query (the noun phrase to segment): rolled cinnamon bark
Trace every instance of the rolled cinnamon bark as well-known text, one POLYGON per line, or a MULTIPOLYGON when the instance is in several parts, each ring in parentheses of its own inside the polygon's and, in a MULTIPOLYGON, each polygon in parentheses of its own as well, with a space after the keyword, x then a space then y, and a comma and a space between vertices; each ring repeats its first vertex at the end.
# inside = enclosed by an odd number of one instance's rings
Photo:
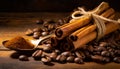
MULTIPOLYGON (((86 44, 93 40, 97 37, 97 33, 98 32, 94 31, 92 32, 91 32, 85 36, 80 39, 78 39, 78 40, 73 42, 74 48, 75 49, 81 48, 86 44)), ((104 35, 106 35, 118 29, 119 29, 119 25, 114 23, 109 22, 107 23, 106 24, 106 30, 104 35)), ((110 16, 113 17, 113 16, 114 15, 110 16)))
MULTIPOLYGON (((61 29, 61 27, 56 29, 55 34, 56 35, 58 39, 62 39, 67 36, 71 34, 73 32, 79 28, 80 28, 87 24, 91 21, 91 15, 84 15, 82 16, 81 17, 81 18, 75 21, 74 21, 71 23, 67 25, 62 27, 61 29)), ((95 14, 99 14, 108 8, 109 8, 109 7, 108 3, 104 2, 103 2, 95 9, 97 10, 91 11, 95 13, 95 14)))
MULTIPOLYGON (((83 37, 89 33, 93 31, 97 28, 95 22, 94 25, 93 25, 86 27, 81 28, 78 30, 72 33, 69 37, 72 41, 76 41, 79 37, 79 39, 83 37), (84 30, 83 31, 83 29, 84 29, 84 30), (81 32, 81 30, 82 30, 82 31, 81 32)), ((114 14, 115 10, 114 12, 114 9, 110 8, 108 9, 100 15, 107 18, 114 14)))

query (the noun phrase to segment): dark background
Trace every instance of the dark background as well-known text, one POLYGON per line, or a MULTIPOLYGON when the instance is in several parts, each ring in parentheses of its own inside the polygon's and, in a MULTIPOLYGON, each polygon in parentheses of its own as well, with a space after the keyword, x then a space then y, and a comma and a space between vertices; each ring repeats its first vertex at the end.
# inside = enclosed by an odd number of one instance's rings
POLYGON ((120 4, 119 0, 0 0, 0 12, 33 12, 46 11, 50 12, 50 11, 54 12, 53 11, 57 12, 55 11, 62 12, 60 11, 64 12, 68 11, 68 12, 73 10, 75 8, 79 6, 84 6, 89 9, 93 8, 98 5, 99 5, 100 2, 104 1, 109 2, 110 6, 114 8, 116 11, 120 11, 120 4))

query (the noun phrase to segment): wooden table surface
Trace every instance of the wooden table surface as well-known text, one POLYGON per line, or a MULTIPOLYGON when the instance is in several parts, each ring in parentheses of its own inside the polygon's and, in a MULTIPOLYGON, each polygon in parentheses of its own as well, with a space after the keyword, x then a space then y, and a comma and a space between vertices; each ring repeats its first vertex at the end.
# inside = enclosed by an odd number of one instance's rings
POLYGON ((41 18, 43 19, 56 18, 54 19, 59 18, 61 18, 68 15, 68 13, 63 13, 65 14, 61 13, 0 13, 0 69, 120 69, 120 64, 114 63, 113 62, 105 64, 100 64, 92 62, 87 62, 84 64, 68 63, 62 64, 54 62, 49 65, 44 65, 41 61, 37 61, 33 60, 34 59, 30 57, 29 59, 31 60, 27 61, 19 61, 18 59, 14 59, 10 57, 11 54, 15 52, 16 51, 5 51, 1 49, 2 47, 2 41, 6 40, 10 40, 9 39, 14 37, 18 35, 22 36, 26 38, 31 39, 32 37, 25 36, 25 33, 24 33, 28 28, 32 29, 36 27, 40 26, 35 23, 36 20, 41 18))

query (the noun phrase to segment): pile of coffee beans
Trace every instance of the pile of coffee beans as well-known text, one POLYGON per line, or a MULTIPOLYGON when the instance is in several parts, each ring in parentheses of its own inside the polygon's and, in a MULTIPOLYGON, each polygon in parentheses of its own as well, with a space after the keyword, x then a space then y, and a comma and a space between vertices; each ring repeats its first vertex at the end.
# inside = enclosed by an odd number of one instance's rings
POLYGON ((102 39, 98 42, 97 41, 93 41, 89 43, 85 46, 84 47, 84 48, 73 51, 62 51, 58 49, 54 48, 53 49, 50 43, 46 43, 45 46, 48 48, 44 49, 39 49, 31 52, 30 54, 30 51, 28 55, 28 52, 21 53, 19 52, 16 53, 17 55, 14 54, 14 57, 17 56, 15 57, 22 61, 27 61, 29 60, 29 56, 30 57, 34 58, 35 61, 40 61, 46 64, 47 63, 55 62, 64 63, 72 63, 83 64, 84 62, 88 62, 93 61, 99 63, 107 63, 111 62, 120 63, 120 33, 119 35, 120 30, 119 30, 115 31, 116 32, 110 34, 102 39))
POLYGON ((38 27, 33 29, 34 30, 29 29, 24 33, 28 36, 33 36, 33 38, 38 39, 42 36, 44 36, 54 33, 54 32, 57 27, 69 22, 69 20, 72 18, 69 16, 67 17, 62 19, 56 20, 50 19, 43 21, 45 20, 38 20, 37 19, 36 24, 42 24, 42 27, 38 27))
MULTIPOLYGON (((33 57, 34 59, 34 60, 38 61, 42 61, 44 63, 49 63, 54 62, 65 63, 69 62, 70 63, 74 63, 83 64, 84 62, 88 62, 93 61, 99 63, 106 63, 111 62, 120 63, 120 33, 119 35, 120 30, 118 30, 106 36, 105 37, 98 41, 93 41, 89 43, 85 46, 84 47, 84 48, 72 51, 67 51, 61 50, 58 48, 54 48, 51 43, 50 39, 47 39, 42 42, 41 43, 41 44, 45 44, 45 47, 43 49, 39 49, 29 52, 25 51, 27 52, 21 52, 23 53, 19 52, 13 53, 11 57, 14 58, 16 58, 22 61, 29 61, 29 57, 33 57)), ((33 38, 38 39, 41 37, 54 33, 55 28, 56 28, 66 23, 68 23, 71 17, 66 17, 68 18, 58 20, 57 22, 52 19, 44 21, 45 20, 40 20, 36 21, 36 24, 42 24, 43 27, 36 28, 32 29, 34 30, 28 29, 25 34, 28 36, 32 36, 33 38)))

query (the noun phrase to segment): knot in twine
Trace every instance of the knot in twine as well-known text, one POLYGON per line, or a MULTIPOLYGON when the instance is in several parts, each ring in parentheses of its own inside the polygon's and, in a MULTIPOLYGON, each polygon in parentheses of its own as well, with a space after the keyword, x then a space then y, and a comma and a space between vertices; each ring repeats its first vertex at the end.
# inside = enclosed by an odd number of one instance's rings
POLYGON ((116 24, 120 24, 120 19, 116 20, 118 21, 110 19, 109 19, 99 15, 95 14, 97 10, 98 12, 98 9, 96 9, 96 10, 91 12, 89 11, 85 11, 83 8, 79 7, 78 6, 78 11, 72 12, 74 13, 70 16, 74 19, 71 19, 70 22, 73 22, 75 20, 82 18, 82 16, 74 16, 79 14, 80 15, 87 15, 92 17, 95 22, 94 23, 96 24, 97 28, 97 36, 96 40, 98 40, 104 36, 106 29, 105 22, 111 22, 116 24))

